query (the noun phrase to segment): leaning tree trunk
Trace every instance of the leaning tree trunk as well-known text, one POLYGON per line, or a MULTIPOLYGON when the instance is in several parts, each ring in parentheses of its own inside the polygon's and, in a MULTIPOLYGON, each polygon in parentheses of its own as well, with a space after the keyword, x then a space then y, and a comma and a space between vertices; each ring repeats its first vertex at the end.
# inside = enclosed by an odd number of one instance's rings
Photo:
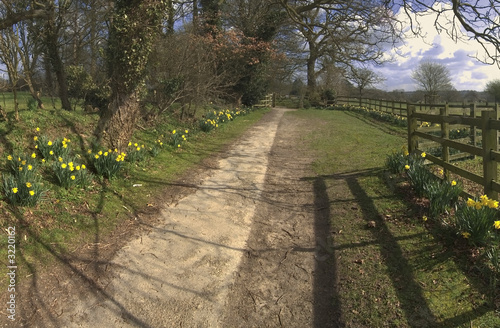
POLYGON ((141 91, 144 83, 149 56, 152 50, 166 6, 164 0, 115 0, 115 10, 109 34, 108 63, 110 71, 111 85, 111 97, 109 105, 103 112, 95 132, 98 141, 103 141, 110 146, 123 150, 131 139, 139 113, 139 104, 141 91))

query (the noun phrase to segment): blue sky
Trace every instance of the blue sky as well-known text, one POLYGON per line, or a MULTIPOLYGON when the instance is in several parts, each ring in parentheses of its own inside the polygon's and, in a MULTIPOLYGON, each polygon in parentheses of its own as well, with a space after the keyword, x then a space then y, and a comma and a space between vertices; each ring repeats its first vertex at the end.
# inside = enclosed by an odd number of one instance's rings
POLYGON ((444 31, 439 35, 434 26, 435 16, 429 15, 419 19, 422 25, 425 39, 408 36, 405 44, 388 52, 395 60, 380 67, 371 67, 374 71, 385 77, 386 81, 376 87, 389 91, 396 89, 404 89, 408 91, 416 90, 417 86, 411 78, 411 73, 422 60, 430 60, 444 65, 450 70, 453 86, 458 90, 472 90, 483 91, 487 82, 494 79, 500 79, 500 68, 495 65, 484 64, 474 58, 477 54, 480 58, 484 51, 475 40, 453 42, 444 31))

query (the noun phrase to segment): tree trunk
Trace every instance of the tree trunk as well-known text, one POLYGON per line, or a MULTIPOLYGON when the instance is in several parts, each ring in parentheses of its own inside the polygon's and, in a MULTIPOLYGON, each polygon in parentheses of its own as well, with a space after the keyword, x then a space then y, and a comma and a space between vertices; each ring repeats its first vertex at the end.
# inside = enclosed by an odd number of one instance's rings
POLYGON ((59 95, 63 109, 70 111, 72 109, 71 104, 69 100, 68 92, 66 80, 66 76, 63 63, 59 53, 58 44, 58 35, 55 18, 55 9, 52 7, 49 19, 47 20, 46 29, 46 47, 50 62, 55 73, 57 79, 59 91, 59 95))
POLYGON ((109 145, 122 150, 126 147, 132 136, 135 129, 135 124, 140 112, 140 95, 147 71, 148 59, 153 47, 166 6, 163 1, 145 0, 130 1, 126 0, 115 0, 115 14, 112 18, 112 22, 109 34, 108 61, 111 84, 111 101, 101 117, 95 132, 98 141, 104 140, 109 145))
POLYGON ((139 115, 139 99, 136 93, 130 94, 127 92, 117 92, 112 97, 111 101, 107 110, 105 110, 98 127, 99 134, 97 137, 113 147, 122 150, 125 148, 132 137, 136 121, 139 115))
POLYGON ((318 56, 317 52, 313 43, 309 42, 310 51, 307 60, 307 92, 309 96, 313 94, 316 90, 317 85, 316 82, 316 63, 318 56))

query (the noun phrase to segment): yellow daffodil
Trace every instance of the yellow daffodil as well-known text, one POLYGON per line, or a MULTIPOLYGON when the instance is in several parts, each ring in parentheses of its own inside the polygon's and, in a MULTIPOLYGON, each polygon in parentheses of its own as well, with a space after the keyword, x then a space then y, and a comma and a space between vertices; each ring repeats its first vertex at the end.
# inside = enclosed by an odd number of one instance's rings
POLYGON ((47 161, 44 159, 42 159, 42 163, 45 163, 47 161))
POLYGON ((37 153, 32 153, 31 157, 34 159, 34 157, 35 159, 37 155, 35 154, 37 153))
POLYGON ((494 200, 489 200, 487 205, 490 209, 491 208, 497 209, 499 205, 499 202, 494 200))
POLYGON ((94 159, 98 159, 99 157, 99 155, 97 153, 94 157, 96 158, 94 159))
POLYGON ((31 188, 32 186, 32 184, 30 182, 26 182, 26 186, 27 188, 31 188))
POLYGON ((82 169, 86 169, 86 167, 83 163, 81 166, 82 169))
POLYGON ((61 168, 65 169, 67 166, 66 162, 65 164, 64 162, 62 165, 61 163, 61 168))
POLYGON ((31 190, 30 189, 29 194, 30 196, 34 196, 35 195, 35 191, 31 190))
POLYGON ((32 165, 28 165, 28 169, 30 172, 33 168, 32 165))
POLYGON ((13 157, 10 155, 8 155, 7 158, 10 162, 11 161, 13 160, 13 157))
POLYGON ((496 229, 500 229, 500 221, 494 221, 494 228, 496 229))
POLYGON ((106 158, 108 156, 108 152, 105 152, 104 155, 106 158))
POLYGON ((52 141, 48 141, 47 145, 50 146, 52 146, 53 142, 52 144, 52 141))
POLYGON ((37 141, 38 139, 37 135, 36 137, 35 135, 33 138, 34 141, 37 141))
POLYGON ((40 130, 40 128, 38 127, 36 127, 36 131, 39 132, 40 130))
POLYGON ((20 166, 18 169, 20 170, 18 171, 22 171, 23 169, 24 168, 20 166))
POLYGON ((76 170, 79 171, 80 170, 80 166, 76 166, 76 170))
POLYGON ((75 180, 77 178, 73 175, 69 178, 71 178, 71 180, 75 180))
POLYGON ((90 149, 86 152, 89 154, 93 153, 92 152, 90 149))
POLYGON ((50 155, 54 155, 54 152, 52 151, 49 152, 50 155))
POLYGON ((13 189, 12 187, 12 191, 15 195, 18 191, 18 188, 14 187, 13 189))
POLYGON ((409 165, 405 165, 405 169, 408 170, 410 169, 410 166, 409 165))
POLYGON ((176 134, 176 130, 174 130, 173 129, 172 134, 176 134))
POLYGON ((185 133, 188 134, 188 130, 186 128, 185 133))
POLYGON ((454 179, 451 183, 452 186, 456 186, 457 184, 457 183, 454 179))
POLYGON ((136 143, 134 143, 134 147, 138 147, 138 144, 136 143))
POLYGON ((422 218, 424 222, 428 220, 427 216, 423 216, 422 218))
POLYGON ((131 146, 133 144, 130 142, 129 141, 128 146, 131 146))
POLYGON ((141 150, 141 147, 137 147, 136 150, 139 151, 141 150))
POLYGON ((463 238, 468 239, 469 238, 471 234, 468 232, 463 232, 462 234, 463 238))
POLYGON ((98 154, 99 155, 101 156, 103 153, 102 151, 99 151, 98 154))
POLYGON ((475 202, 476 203, 473 199, 469 198, 468 197, 467 204, 466 202, 467 206, 471 207, 475 206, 475 202))
POLYGON ((26 165, 26 160, 24 160, 20 163, 23 165, 26 165))
POLYGON ((422 152, 421 155, 421 157, 425 158, 426 157, 426 153, 424 152, 422 152))

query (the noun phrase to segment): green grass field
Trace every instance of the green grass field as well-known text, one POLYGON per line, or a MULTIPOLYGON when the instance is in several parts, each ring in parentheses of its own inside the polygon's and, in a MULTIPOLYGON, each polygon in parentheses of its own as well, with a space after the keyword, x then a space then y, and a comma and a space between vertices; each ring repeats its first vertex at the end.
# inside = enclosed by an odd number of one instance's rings
POLYGON ((384 123, 370 121, 343 111, 303 111, 291 114, 299 116, 311 127, 312 132, 304 139, 316 153, 314 169, 323 180, 330 204, 331 230, 331 250, 335 255, 338 280, 338 301, 331 305, 339 308, 346 327, 500 327, 500 314, 493 303, 495 296, 489 284, 467 260, 467 254, 460 252, 460 239, 450 240, 450 236, 441 235, 431 224, 423 221, 424 209, 408 203, 401 189, 390 182, 383 169, 386 156, 393 149, 400 149, 406 142, 403 137, 385 132, 384 123))

